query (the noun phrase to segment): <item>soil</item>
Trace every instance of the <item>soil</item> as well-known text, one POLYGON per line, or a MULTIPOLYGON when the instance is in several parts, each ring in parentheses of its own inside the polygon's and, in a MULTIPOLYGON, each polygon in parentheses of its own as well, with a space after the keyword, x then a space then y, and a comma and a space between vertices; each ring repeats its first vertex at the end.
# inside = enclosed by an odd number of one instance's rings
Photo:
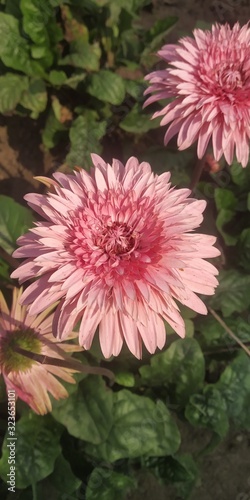
MULTIPOLYGON (((43 150, 41 143, 41 130, 43 123, 18 116, 0 117, 0 194, 11 196, 18 202, 23 203, 23 197, 26 193, 41 190, 40 185, 33 177, 37 175, 49 175, 59 168, 64 170, 63 161, 65 154, 65 146, 52 154, 43 150)), ((241 432, 231 432, 226 440, 218 446, 214 452, 204 456, 200 463, 201 473, 201 481, 196 486, 191 496, 191 500, 250 500, 250 436, 241 432)), ((171 15, 179 18, 177 25, 167 37, 167 42, 174 42, 182 35, 190 34, 198 22, 226 22, 233 23, 238 20, 242 23, 246 23, 250 18, 250 0, 215 0, 211 1, 197 0, 190 1, 180 0, 153 0, 155 8, 154 14, 147 12, 143 17, 143 23, 151 27, 153 20, 171 15)), ((151 500, 155 498, 159 500, 179 500, 172 488, 161 486, 151 474, 143 477, 139 492, 131 496, 130 500, 151 500)), ((190 428, 190 432, 184 438, 184 447, 183 451, 196 452, 206 444, 207 436, 202 432, 190 428)))

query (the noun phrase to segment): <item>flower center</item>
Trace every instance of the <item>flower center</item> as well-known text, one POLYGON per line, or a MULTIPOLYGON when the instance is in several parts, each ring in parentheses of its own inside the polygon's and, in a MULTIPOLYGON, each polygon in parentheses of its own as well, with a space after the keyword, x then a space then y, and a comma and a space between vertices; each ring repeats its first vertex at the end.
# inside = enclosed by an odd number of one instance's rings
POLYGON ((99 232, 101 233, 95 235, 95 244, 101 249, 105 252, 110 255, 119 255, 131 253, 135 248, 137 240, 136 234, 133 231, 128 225, 124 223, 115 222, 111 222, 99 232))
POLYGON ((33 360, 17 352, 16 349, 21 348, 30 352, 40 354, 42 346, 41 342, 38 338, 37 334, 32 330, 17 330, 8 332, 1 338, 0 351, 0 366, 8 373, 11 371, 25 371, 31 367, 34 362, 33 360))
POLYGON ((229 90, 234 90, 237 88, 242 88, 243 83, 242 82, 242 77, 241 73, 234 63, 231 63, 226 65, 218 70, 217 74, 217 78, 216 78, 221 87, 227 88, 229 90))

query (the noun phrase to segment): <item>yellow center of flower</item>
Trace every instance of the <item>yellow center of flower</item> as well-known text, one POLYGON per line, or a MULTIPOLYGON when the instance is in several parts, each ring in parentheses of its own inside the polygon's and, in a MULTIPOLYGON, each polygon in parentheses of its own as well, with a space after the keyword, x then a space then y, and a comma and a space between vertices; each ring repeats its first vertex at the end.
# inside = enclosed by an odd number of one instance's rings
POLYGON ((16 372, 19 371, 23 372, 30 368, 35 361, 17 351, 20 348, 29 352, 39 354, 41 353, 42 344, 38 337, 37 333, 32 330, 18 330, 6 332, 5 336, 1 338, 0 355, 0 366, 8 373, 12 371, 16 372))

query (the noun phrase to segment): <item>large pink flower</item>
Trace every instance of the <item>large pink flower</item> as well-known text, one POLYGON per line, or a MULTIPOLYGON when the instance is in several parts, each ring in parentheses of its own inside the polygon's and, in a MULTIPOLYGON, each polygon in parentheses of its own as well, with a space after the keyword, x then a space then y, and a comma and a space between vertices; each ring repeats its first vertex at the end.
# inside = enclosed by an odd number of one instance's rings
POLYGON ((165 135, 165 145, 175 134, 179 134, 177 143, 180 150, 186 149, 198 139, 198 157, 203 158, 211 138, 213 151, 216 162, 224 155, 228 164, 232 164, 235 148, 238 162, 244 167, 248 164, 249 155, 250 121, 250 29, 247 24, 241 28, 237 22, 232 29, 227 25, 214 25, 211 32, 194 29, 194 38, 186 37, 181 39, 178 45, 165 45, 157 54, 171 65, 167 69, 153 72, 145 77, 151 84, 145 93, 155 93, 148 98, 145 105, 166 98, 175 98, 159 112, 154 113, 153 117, 163 116, 160 125, 166 125, 172 122, 165 135))
POLYGON ((18 348, 33 353, 51 358, 56 358, 60 360, 65 359, 65 352, 78 350, 79 348, 72 344, 60 343, 60 347, 52 334, 52 325, 53 315, 49 309, 36 316, 27 315, 27 306, 20 306, 19 300, 23 290, 13 289, 13 300, 11 309, 10 311, 1 292, 0 293, 0 371, 5 381, 7 390, 14 390, 17 396, 24 401, 38 414, 44 414, 52 410, 51 402, 48 393, 52 394, 55 399, 65 398, 69 395, 63 385, 55 378, 58 377, 70 383, 76 383, 71 374, 75 371, 70 369, 48 364, 41 364, 34 360, 19 353, 18 348))
POLYGON ((200 225, 206 202, 187 198, 191 192, 187 189, 176 190, 169 185, 170 173, 154 175, 149 164, 145 162, 140 164, 136 158, 130 158, 124 167, 118 160, 114 160, 112 166, 106 163, 96 155, 91 155, 94 163, 90 176, 85 170, 75 171, 74 175, 54 174, 55 180, 44 180, 52 188, 47 195, 31 194, 25 197, 31 207, 47 221, 40 222, 17 242, 22 246, 14 252, 15 257, 28 258, 11 276, 23 282, 31 278, 38 277, 23 293, 22 304, 30 304, 30 314, 37 314, 59 299, 53 323, 54 334, 61 339, 66 338, 74 325, 80 320, 79 337, 80 344, 89 349, 98 324, 101 347, 105 357, 119 354, 124 340, 133 354, 141 358, 142 340, 149 352, 153 353, 157 347, 162 348, 165 342, 164 318, 182 338, 185 334, 185 326, 174 299, 202 314, 206 314, 206 307, 194 292, 213 294, 217 281, 214 276, 217 272, 216 268, 202 258, 218 256, 219 251, 212 246, 216 238, 202 234, 194 234, 193 229, 200 225))

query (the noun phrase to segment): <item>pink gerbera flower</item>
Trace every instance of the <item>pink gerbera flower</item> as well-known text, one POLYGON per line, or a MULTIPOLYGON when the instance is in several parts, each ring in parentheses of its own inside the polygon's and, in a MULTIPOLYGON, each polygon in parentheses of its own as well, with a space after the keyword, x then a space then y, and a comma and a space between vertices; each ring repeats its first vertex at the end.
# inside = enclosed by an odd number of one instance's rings
POLYGON ((165 135, 165 145, 175 134, 179 134, 177 143, 180 150, 186 149, 198 139, 198 157, 203 158, 211 138, 215 160, 218 161, 224 153, 227 163, 232 164, 235 148, 238 162, 244 167, 248 164, 249 155, 250 121, 250 30, 247 23, 242 29, 237 22, 232 29, 229 25, 214 25, 211 32, 194 29, 194 38, 186 37, 181 39, 178 45, 165 45, 157 54, 171 65, 166 69, 153 72, 145 77, 151 84, 145 93, 155 93, 148 98, 145 105, 166 98, 174 98, 169 104, 160 111, 154 113, 153 117, 163 116, 160 125, 166 125, 172 122, 165 135))
POLYGON ((74 370, 46 364, 41 364, 34 360, 19 353, 18 349, 60 360, 65 359, 65 351, 72 351, 80 349, 73 345, 60 343, 60 348, 52 334, 52 326, 53 316, 48 309, 37 316, 31 316, 27 314, 27 306, 19 306, 19 300, 23 290, 19 290, 15 288, 13 292, 13 300, 11 309, 10 311, 1 292, 0 293, 0 371, 6 384, 6 390, 15 390, 16 396, 25 401, 37 414, 44 414, 52 410, 51 402, 48 393, 51 393, 55 399, 65 398, 69 395, 63 385, 57 380, 56 376, 70 383, 76 383, 71 374, 74 370))
POLYGON ((187 189, 174 190, 169 184, 170 174, 154 175, 149 164, 145 162, 140 164, 136 158, 130 158, 124 167, 118 160, 114 160, 112 166, 105 163, 98 155, 91 155, 95 166, 89 175, 85 170, 75 171, 73 175, 54 173, 55 181, 44 179, 51 189, 47 195, 31 194, 25 197, 31 207, 46 219, 17 241, 22 247, 14 252, 15 257, 28 258, 11 276, 23 282, 31 278, 38 277, 24 292, 21 300, 23 304, 30 304, 29 314, 37 314, 59 299, 53 323, 54 334, 64 340, 75 324, 80 320, 79 337, 80 344, 89 350, 98 324, 100 343, 104 356, 119 355, 124 339, 130 350, 136 357, 141 358, 142 341, 150 353, 164 346, 165 336, 164 318, 182 338, 185 334, 185 327, 175 299, 201 313, 206 314, 206 307, 194 292, 213 294, 217 281, 214 276, 217 272, 216 268, 202 258, 218 256, 219 252, 213 245, 216 238, 202 234, 194 234, 193 229, 200 225, 206 202, 187 198, 191 192, 187 189))

